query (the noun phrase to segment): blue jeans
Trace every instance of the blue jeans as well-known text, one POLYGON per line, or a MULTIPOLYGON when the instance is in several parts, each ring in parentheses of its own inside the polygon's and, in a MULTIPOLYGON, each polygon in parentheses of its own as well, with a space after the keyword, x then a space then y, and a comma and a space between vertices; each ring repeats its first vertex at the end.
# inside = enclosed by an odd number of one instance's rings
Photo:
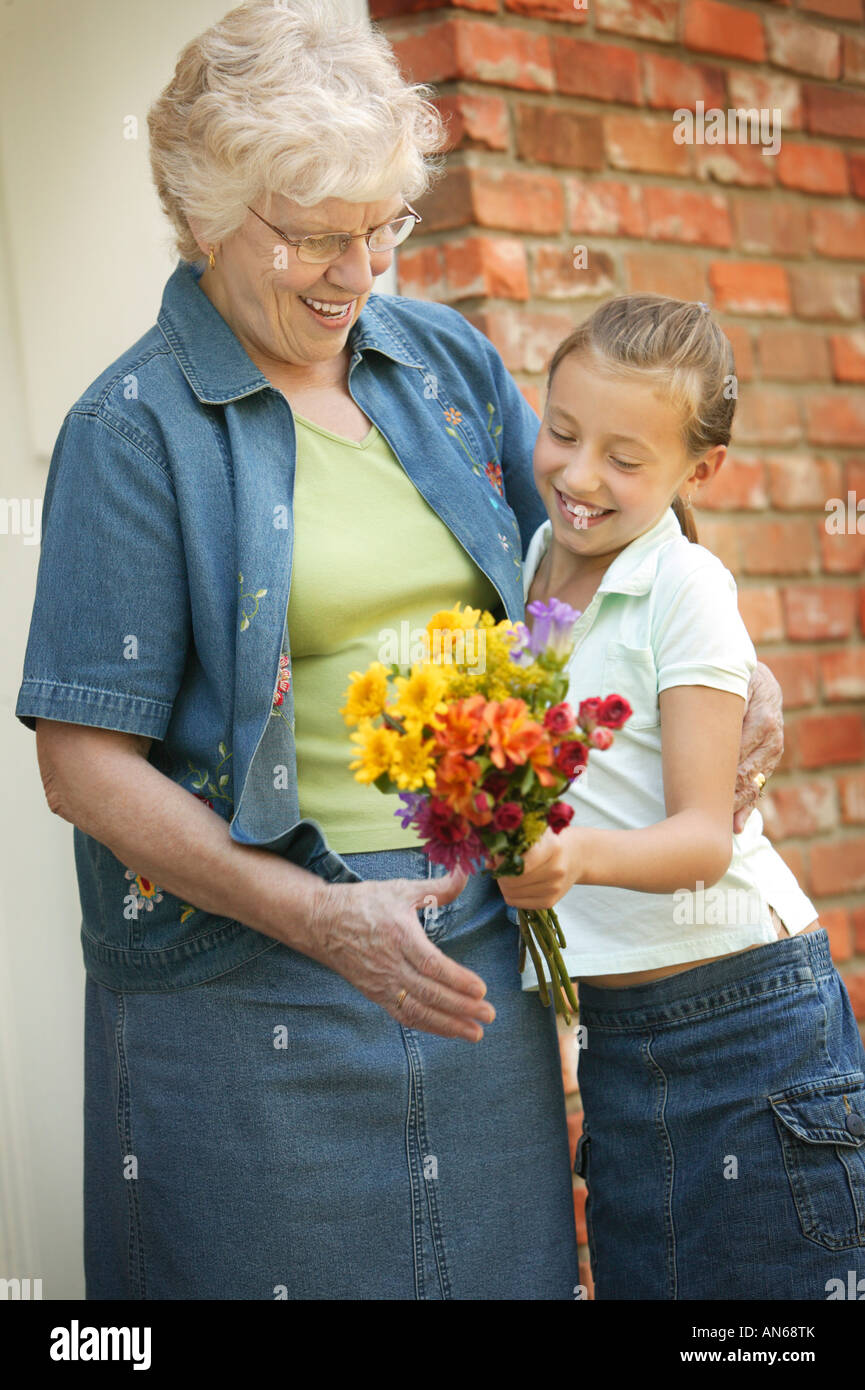
MULTIPOLYGON (((115 992, 86 979, 85 1267, 88 1299, 571 1299, 579 1279, 562 1081, 554 1016, 520 988, 517 928, 508 920, 498 888, 489 875, 478 875, 457 899, 424 924, 433 941, 484 979, 498 1015, 478 1045, 404 1028, 334 972, 279 943, 214 980, 172 992, 115 992)), ((436 878, 443 871, 418 850, 402 849, 342 856, 360 878, 436 878)))
POLYGON ((587 1181, 587 1225, 596 1298, 642 1300, 826 1300, 838 1279, 847 1290, 865 1275, 865 1053, 845 986, 831 960, 827 932, 823 928, 805 936, 787 938, 641 986, 614 990, 580 985, 580 1023, 586 1030, 577 1068, 585 1118, 575 1168, 587 1181))

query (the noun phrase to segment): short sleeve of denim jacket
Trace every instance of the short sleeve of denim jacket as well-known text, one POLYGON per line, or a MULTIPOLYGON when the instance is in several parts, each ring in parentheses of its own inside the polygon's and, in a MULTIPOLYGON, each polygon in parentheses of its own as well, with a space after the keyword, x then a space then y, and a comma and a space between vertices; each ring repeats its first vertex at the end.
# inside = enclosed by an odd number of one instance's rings
POLYGON ((74 408, 65 418, 53 452, 43 502, 41 547, 34 604, 15 714, 25 726, 35 731, 36 716, 163 739, 182 678, 191 631, 184 551, 172 479, 154 444, 124 420, 74 408))

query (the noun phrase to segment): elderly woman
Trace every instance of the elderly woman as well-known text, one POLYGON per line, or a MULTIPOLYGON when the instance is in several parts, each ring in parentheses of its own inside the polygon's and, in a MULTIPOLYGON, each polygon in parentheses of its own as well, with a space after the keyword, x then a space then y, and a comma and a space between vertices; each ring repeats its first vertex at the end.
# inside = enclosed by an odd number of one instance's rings
MULTIPOLYGON (((89 1299, 569 1299, 579 1279, 555 1016, 519 987, 517 929, 490 875, 442 874, 394 818, 393 800, 354 783, 342 706, 349 673, 376 658, 384 635, 414 629, 456 601, 521 617, 521 556, 545 512, 533 487, 530 461, 539 423, 489 341, 453 308, 370 292, 419 218, 408 201, 428 189, 445 140, 427 89, 405 84, 382 34, 307 1, 240 6, 187 46, 149 118, 153 173, 182 258, 166 284, 157 324, 105 370, 66 413, 50 465, 35 603, 16 715, 35 732, 48 805, 74 828, 86 972, 85 1263, 89 1299)), ((778 736, 775 716, 749 720, 748 747, 778 736)), ((768 773, 776 753, 765 745, 759 763, 768 773)))

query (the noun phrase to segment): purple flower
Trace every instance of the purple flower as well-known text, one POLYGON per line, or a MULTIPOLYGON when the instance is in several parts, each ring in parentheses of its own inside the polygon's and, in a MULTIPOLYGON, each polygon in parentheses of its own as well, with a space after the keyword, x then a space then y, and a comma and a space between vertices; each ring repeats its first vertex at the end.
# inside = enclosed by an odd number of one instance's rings
POLYGON ((399 799, 405 802, 405 806, 396 810, 394 815, 401 820, 403 829, 409 828, 418 816, 422 806, 428 799, 424 793, 400 792, 399 799))
POLYGON ((581 613, 556 598, 551 598, 548 604, 538 600, 528 605, 526 612, 534 618, 531 634, 531 650, 536 656, 544 652, 558 660, 564 660, 570 653, 573 637, 573 627, 581 613))
POLYGON ((511 628, 507 629, 507 636, 513 639, 513 644, 510 649, 511 660, 517 665, 524 666, 531 664, 534 658, 531 648, 531 633, 525 623, 517 622, 511 628))

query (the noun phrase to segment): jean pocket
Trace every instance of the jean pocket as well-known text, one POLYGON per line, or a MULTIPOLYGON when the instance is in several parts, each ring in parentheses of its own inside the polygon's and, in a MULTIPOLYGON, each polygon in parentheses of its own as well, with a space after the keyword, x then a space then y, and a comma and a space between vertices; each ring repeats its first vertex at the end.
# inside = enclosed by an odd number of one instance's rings
POLYGON ((865 1075, 861 1071, 813 1082, 767 1096, 774 1113, 789 1182, 803 1235, 820 1246, 835 1250, 865 1245, 865 1075))

